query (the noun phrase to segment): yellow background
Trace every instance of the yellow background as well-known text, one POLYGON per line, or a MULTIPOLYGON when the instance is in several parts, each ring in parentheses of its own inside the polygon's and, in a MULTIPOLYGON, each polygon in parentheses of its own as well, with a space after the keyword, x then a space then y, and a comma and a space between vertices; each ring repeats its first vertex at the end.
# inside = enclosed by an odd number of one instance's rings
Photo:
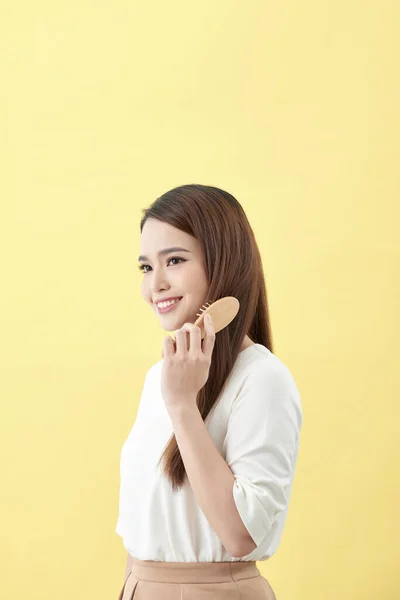
POLYGON ((115 531, 118 509, 120 450, 134 421, 146 370, 161 357, 164 332, 141 297, 138 264, 140 211, 164 191, 184 183, 212 184, 227 189, 240 200, 254 229, 261 250, 267 282, 276 354, 290 367, 302 395, 304 415, 299 458, 286 527, 278 551, 269 561, 256 563, 281 600, 396 599, 399 593, 399 380, 399 176, 400 141, 399 28, 400 4, 395 1, 235 1, 101 2, 91 0, 16 2, 4 2, 0 10, 1 306, 1 488, 1 599, 117 599, 123 580, 127 553, 115 531))

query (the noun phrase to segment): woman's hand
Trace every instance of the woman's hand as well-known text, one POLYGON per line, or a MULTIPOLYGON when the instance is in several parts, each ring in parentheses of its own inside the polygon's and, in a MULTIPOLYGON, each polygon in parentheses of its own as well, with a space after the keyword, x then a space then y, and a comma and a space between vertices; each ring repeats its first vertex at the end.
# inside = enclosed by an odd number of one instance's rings
POLYGON ((215 342, 215 331, 211 316, 206 315, 204 320, 205 336, 202 342, 201 337, 201 331, 199 327, 191 323, 185 323, 182 328, 175 333, 176 350, 172 339, 169 335, 164 339, 163 354, 164 359, 161 378, 161 390, 164 401, 168 410, 192 405, 196 406, 197 394, 204 386, 208 379, 212 354, 215 342))

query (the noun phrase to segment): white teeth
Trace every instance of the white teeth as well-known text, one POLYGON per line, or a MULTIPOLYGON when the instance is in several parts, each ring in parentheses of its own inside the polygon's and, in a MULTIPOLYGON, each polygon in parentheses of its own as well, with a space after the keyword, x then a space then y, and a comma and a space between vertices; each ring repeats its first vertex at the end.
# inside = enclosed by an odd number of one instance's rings
POLYGON ((175 299, 175 300, 164 302, 158 303, 157 306, 159 308, 164 308, 171 305, 176 303, 179 302, 180 299, 175 299))

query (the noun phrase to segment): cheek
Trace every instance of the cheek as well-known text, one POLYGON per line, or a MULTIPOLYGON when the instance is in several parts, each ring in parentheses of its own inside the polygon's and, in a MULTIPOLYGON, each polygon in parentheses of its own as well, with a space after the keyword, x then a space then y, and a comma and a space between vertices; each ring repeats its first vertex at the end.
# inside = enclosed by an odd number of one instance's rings
POLYGON ((194 280, 195 282, 195 289, 197 293, 198 293, 200 297, 207 295, 208 291, 208 287, 209 287, 206 279, 203 273, 199 272, 194 280))
POLYGON ((187 270, 184 275, 184 283, 186 283, 186 287, 196 292, 201 292, 208 287, 207 282, 205 275, 203 271, 200 267, 192 268, 187 270))

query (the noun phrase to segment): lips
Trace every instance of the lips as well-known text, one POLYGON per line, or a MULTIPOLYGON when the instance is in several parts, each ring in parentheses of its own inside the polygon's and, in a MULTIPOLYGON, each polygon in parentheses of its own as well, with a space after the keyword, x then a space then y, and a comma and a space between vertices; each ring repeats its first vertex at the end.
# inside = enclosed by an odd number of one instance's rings
POLYGON ((179 300, 183 297, 168 297, 170 298, 166 298, 155 301, 154 303, 157 304, 161 302, 165 302, 175 300, 179 300))
POLYGON ((167 306, 162 308, 160 307, 156 304, 156 308, 159 314, 167 313, 168 312, 174 310, 179 303, 180 301, 180 299, 176 298, 177 302, 173 302, 173 303, 167 306))

